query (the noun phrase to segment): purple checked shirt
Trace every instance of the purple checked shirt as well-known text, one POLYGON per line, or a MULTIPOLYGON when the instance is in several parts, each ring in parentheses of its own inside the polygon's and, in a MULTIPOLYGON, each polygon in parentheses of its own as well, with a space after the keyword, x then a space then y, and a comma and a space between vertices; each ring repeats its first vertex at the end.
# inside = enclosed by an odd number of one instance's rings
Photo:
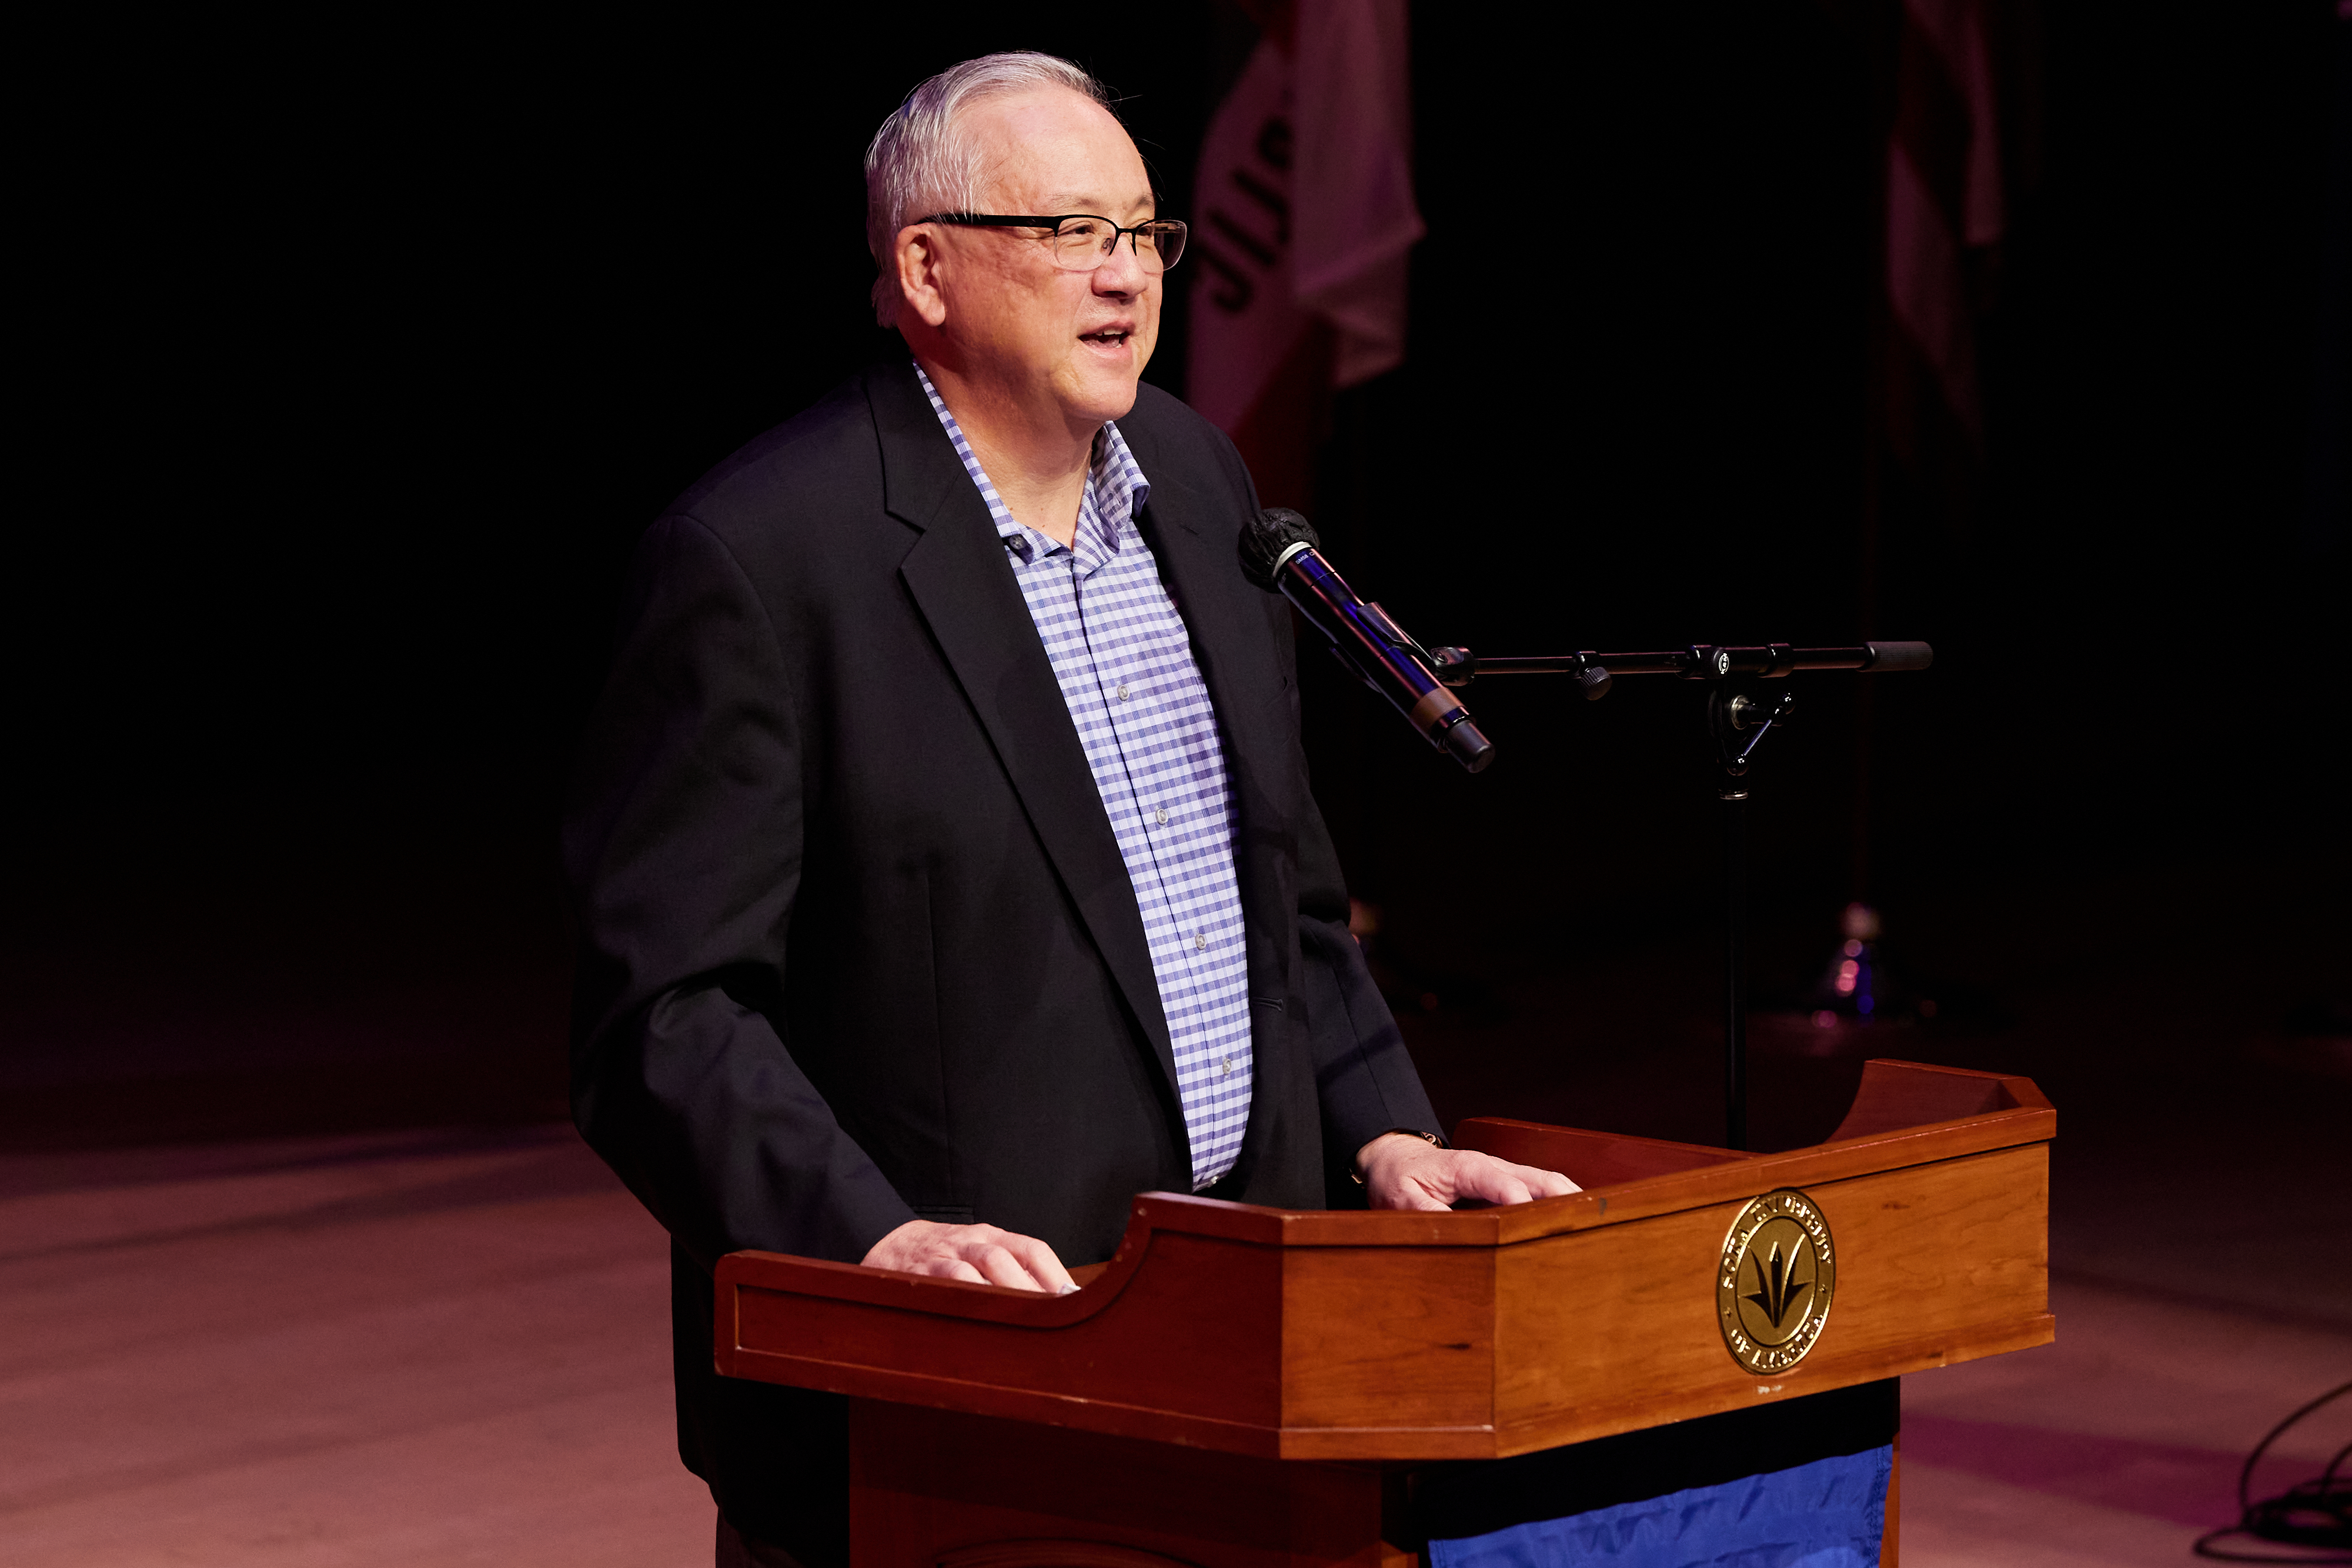
POLYGON ((1252 1091, 1252 1047, 1242 912, 1234 858, 1231 796, 1214 713, 1185 628, 1133 519, 1150 489, 1113 422, 1097 435, 1071 548, 1014 520, 930 380, 918 366, 923 390, 993 518, 1084 748, 1133 886, 1172 1044, 1196 1192, 1232 1171, 1245 1132, 1252 1091))

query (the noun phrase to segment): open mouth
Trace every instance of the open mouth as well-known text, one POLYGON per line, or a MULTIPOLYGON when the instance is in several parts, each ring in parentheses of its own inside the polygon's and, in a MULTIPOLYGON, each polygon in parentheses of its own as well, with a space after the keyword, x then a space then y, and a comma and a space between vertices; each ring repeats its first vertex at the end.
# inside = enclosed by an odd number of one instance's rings
POLYGON ((1081 340, 1099 346, 1117 347, 1124 345, 1133 334, 1130 329, 1118 328, 1108 328, 1081 335, 1081 340))

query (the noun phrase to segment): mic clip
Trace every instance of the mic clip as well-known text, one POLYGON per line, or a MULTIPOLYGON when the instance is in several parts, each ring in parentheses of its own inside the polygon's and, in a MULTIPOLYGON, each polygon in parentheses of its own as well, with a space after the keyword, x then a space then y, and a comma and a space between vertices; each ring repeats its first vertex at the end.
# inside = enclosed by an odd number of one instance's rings
MULTIPOLYGON (((1582 695, 1589 701, 1605 696, 1612 688, 1612 676, 1593 653, 1587 652, 1559 659, 1505 661, 1531 672, 1571 674, 1582 695)), ((1458 689, 1469 686, 1475 680, 1479 660, 1469 647, 1446 646, 1434 649, 1427 657, 1439 680, 1447 686, 1458 689)))

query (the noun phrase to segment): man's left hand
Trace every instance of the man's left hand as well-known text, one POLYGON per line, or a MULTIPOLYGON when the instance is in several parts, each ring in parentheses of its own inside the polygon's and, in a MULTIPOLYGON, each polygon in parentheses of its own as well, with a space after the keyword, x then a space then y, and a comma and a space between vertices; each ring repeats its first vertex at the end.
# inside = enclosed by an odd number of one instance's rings
POLYGON ((1366 1185, 1371 1208, 1443 1211, 1465 1199, 1507 1206, 1580 1191, 1579 1186, 1559 1173, 1507 1162, 1479 1152, 1443 1148, 1411 1134, 1391 1133, 1370 1141, 1359 1151, 1355 1166, 1366 1185))

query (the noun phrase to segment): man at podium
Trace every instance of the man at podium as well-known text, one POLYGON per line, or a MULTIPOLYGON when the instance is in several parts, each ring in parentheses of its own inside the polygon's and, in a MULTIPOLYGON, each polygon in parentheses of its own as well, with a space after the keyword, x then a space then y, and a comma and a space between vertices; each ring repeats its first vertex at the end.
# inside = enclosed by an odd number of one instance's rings
POLYGON ((648 530, 634 561, 613 671, 588 728, 563 841, 582 938, 572 1066, 581 1131, 672 1233, 680 1453, 718 1500, 723 1560, 817 1563, 845 1558, 845 1408, 834 1397, 713 1374, 711 1268, 728 1251, 761 1249, 1034 1290, 1073 1289, 1065 1265, 1108 1258, 1134 1194, 1154 1188, 1303 1208, 1356 1192, 1375 1207, 1433 1209, 1572 1192, 1561 1176, 1449 1147, 1346 923, 1347 895, 1300 753, 1288 607, 1242 579, 1234 544, 1257 499, 1232 444, 1179 402, 1140 382, 1186 226, 1160 214, 1144 164, 1091 78, 1062 59, 1016 53, 968 61, 919 86, 876 135, 866 162, 877 310, 907 348, 715 467, 648 530))

